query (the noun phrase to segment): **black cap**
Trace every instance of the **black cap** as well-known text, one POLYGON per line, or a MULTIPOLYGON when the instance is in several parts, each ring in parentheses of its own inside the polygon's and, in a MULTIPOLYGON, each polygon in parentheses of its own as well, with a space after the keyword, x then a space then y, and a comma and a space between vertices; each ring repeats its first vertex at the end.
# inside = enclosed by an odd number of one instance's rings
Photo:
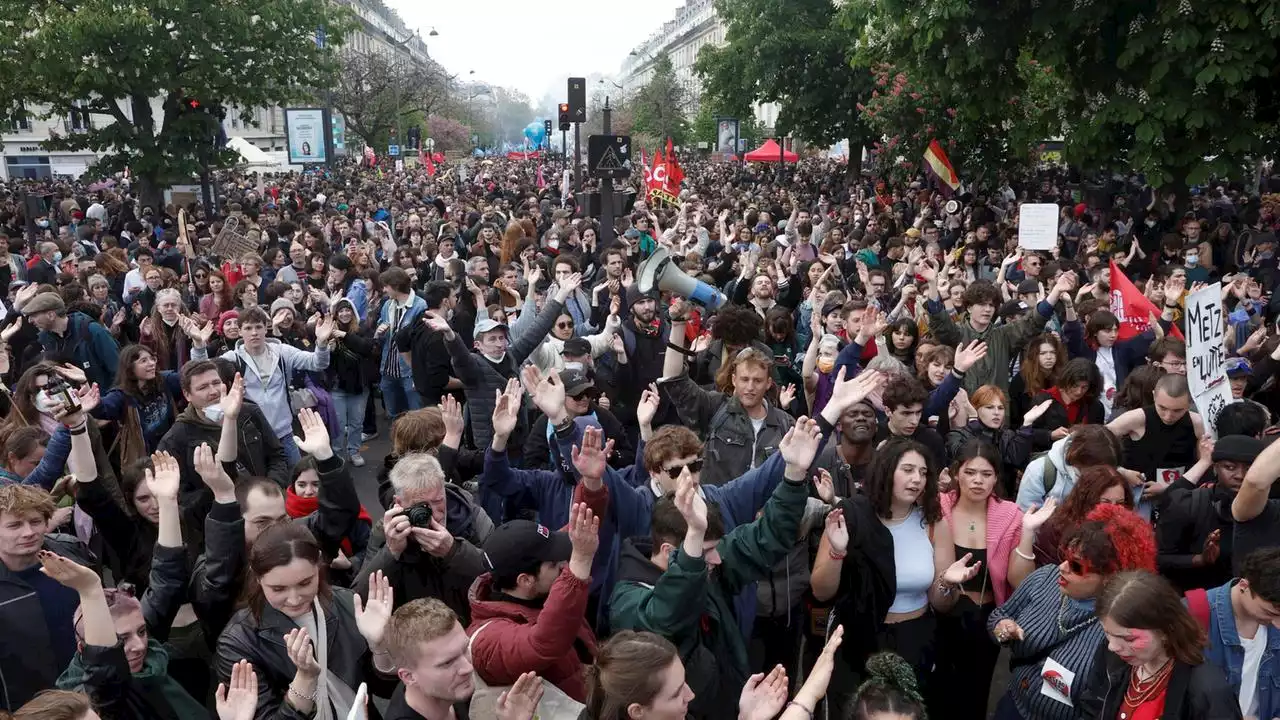
POLYGON ((1040 290, 1040 285, 1038 280, 1031 278, 1023 280, 1018 286, 1017 291, 1018 294, 1025 294, 1038 293, 1040 290))
POLYGON ((1250 436, 1242 435, 1228 435, 1220 438, 1215 442, 1212 457, 1212 462, 1228 461, 1252 464, 1265 447, 1265 443, 1261 440, 1250 436))
POLYGON ((544 526, 529 520, 514 520, 500 526, 483 542, 483 552, 488 570, 494 574, 501 576, 520 572, 537 563, 567 561, 572 553, 572 544, 566 532, 554 532, 544 526))
POLYGON ((998 316, 1002 318, 1008 318, 1017 316, 1029 309, 1027 304, 1018 300, 1006 302, 1000 309, 998 316))
POLYGON ((559 377, 567 396, 574 397, 594 388, 594 382, 588 373, 581 367, 573 365, 559 371, 559 377))
POLYGON ((640 291, 639 282, 634 282, 631 286, 626 289, 625 300, 625 309, 629 311, 633 305, 643 299, 647 298, 657 300, 660 298, 660 292, 655 288, 647 292, 640 291))
POLYGON ((591 348, 590 344, 586 339, 578 337, 574 337, 565 341, 561 354, 573 356, 587 356, 591 354, 591 348))

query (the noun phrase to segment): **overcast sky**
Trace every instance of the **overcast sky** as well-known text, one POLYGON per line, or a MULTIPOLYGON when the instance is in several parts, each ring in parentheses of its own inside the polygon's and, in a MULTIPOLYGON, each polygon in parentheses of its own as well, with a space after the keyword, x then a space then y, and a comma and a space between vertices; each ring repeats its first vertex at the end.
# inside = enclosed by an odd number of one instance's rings
POLYGON ((473 69, 476 80, 516 89, 526 93, 541 114, 540 100, 549 92, 562 99, 568 76, 615 75, 631 49, 649 37, 683 5, 685 0, 554 0, 550 2, 527 2, 523 0, 384 0, 399 13, 409 27, 419 29, 431 55, 465 82, 473 69), (440 34, 435 38, 427 36, 433 27, 440 34))

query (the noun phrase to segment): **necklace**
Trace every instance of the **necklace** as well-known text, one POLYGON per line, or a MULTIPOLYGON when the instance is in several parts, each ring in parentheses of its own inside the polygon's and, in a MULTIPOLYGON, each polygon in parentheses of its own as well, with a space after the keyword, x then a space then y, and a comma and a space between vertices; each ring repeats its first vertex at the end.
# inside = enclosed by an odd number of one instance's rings
POLYGON ((1139 707, 1151 700, 1162 692, 1165 686, 1165 682, 1172 670, 1172 658, 1170 658, 1153 674, 1145 680, 1140 678, 1137 668, 1132 674, 1131 680, 1125 692, 1124 703, 1127 707, 1135 708, 1139 707))
POLYGON ((976 532, 976 521, 972 520, 970 520, 969 525, 969 530, 971 533, 976 532))
POLYGON ((1069 627, 1065 623, 1065 619, 1069 601, 1069 597, 1063 592, 1057 617, 1057 624, 1061 635, 1066 636, 1073 634, 1074 632, 1087 626, 1097 620, 1096 615, 1091 614, 1084 620, 1069 627))

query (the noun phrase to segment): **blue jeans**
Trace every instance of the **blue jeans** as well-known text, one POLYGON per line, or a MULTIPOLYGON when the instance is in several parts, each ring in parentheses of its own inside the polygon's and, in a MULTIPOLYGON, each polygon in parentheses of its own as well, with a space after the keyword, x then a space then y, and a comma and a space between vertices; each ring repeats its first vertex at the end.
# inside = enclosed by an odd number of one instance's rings
POLYGON ((339 425, 335 433, 334 453, 348 459, 358 452, 361 444, 361 436, 368 390, 355 394, 334 389, 331 393, 339 425))
POLYGON ((279 440, 290 467, 291 468, 301 460, 301 453, 294 441, 292 433, 290 433, 285 436, 280 438, 279 440))
POLYGON ((383 377, 380 382, 384 406, 389 416, 393 419, 405 412, 422 408, 421 398, 414 385, 411 377, 383 377))

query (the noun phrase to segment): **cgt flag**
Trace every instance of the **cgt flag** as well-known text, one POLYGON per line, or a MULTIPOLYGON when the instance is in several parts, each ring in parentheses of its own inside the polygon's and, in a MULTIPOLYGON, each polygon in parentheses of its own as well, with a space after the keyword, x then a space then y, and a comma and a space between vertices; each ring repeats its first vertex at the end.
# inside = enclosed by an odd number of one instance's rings
MULTIPOLYGON (((1118 340, 1127 340, 1140 335, 1150 329, 1150 319, 1153 315, 1158 318, 1161 312, 1127 277, 1113 259, 1110 263, 1110 309, 1119 321, 1118 340)), ((1175 324, 1169 333, 1174 337, 1184 339, 1181 332, 1175 324)))
POLYGON ((934 139, 930 143, 924 154, 924 161, 925 167, 938 181, 940 190, 944 196, 949 196, 959 189, 960 183, 948 157, 938 141, 934 139))

